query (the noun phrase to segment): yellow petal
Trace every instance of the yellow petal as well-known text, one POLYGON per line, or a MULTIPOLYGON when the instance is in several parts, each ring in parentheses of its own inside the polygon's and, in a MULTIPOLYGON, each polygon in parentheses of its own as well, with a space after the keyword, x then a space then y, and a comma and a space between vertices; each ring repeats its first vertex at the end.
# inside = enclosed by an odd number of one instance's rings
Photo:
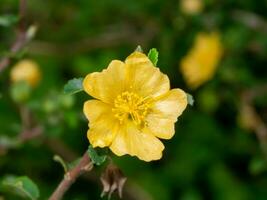
POLYGON ((188 86, 194 89, 198 87, 213 77, 217 68, 223 52, 223 47, 221 43, 219 34, 215 32, 209 34, 205 33, 199 33, 195 40, 194 45, 187 55, 182 59, 181 64, 181 70, 184 77, 188 86))
POLYGON ((110 145, 114 138, 116 133, 116 128, 117 130, 118 126, 117 120, 114 119, 113 114, 109 105, 104 103, 97 100, 90 100, 84 103, 84 113, 88 119, 89 120, 90 128, 87 133, 87 136, 90 142, 93 146, 94 147, 105 147, 110 145))
POLYGON ((149 59, 145 54, 138 52, 134 52, 128 57, 127 58, 125 62, 127 69, 127 79, 129 84, 130 90, 134 91, 135 92, 144 97, 150 96, 151 97, 156 97, 166 93, 169 89, 170 85, 168 77, 164 74, 160 72, 158 68, 153 66, 153 65, 149 59))
POLYGON ((157 160, 161 158, 162 156, 162 152, 164 148, 164 146, 161 141, 154 136, 147 130, 139 130, 132 122, 128 122, 118 133, 115 138, 110 147, 113 153, 119 156, 123 155, 128 154, 132 156, 136 156, 140 159, 148 162, 153 160, 157 160))
POLYGON ((174 89, 170 91, 165 95, 154 103, 152 107, 152 111, 148 114, 146 119, 147 125, 151 132, 157 137, 164 139, 169 139, 174 135, 175 131, 174 124, 185 109, 187 105, 187 96, 186 94, 183 90, 179 89, 174 89))
POLYGON ((111 109, 111 107, 109 105, 98 100, 89 100, 84 103, 83 111, 86 117, 89 121, 91 123, 95 123, 97 120, 105 115, 110 113, 111 109))
POLYGON ((85 91, 94 98, 102 100, 104 102, 109 103, 113 103, 114 100, 117 95, 123 92, 126 86, 125 85, 125 76, 126 72, 125 71, 126 69, 124 63, 118 60, 113 60, 109 65, 107 69, 106 69, 101 72, 95 72, 87 75, 84 80, 83 85, 85 91))

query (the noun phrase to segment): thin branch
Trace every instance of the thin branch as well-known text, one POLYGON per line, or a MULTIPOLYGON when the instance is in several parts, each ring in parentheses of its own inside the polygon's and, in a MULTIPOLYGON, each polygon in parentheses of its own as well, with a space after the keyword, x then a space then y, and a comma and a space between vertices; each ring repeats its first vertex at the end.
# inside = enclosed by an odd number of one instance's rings
POLYGON ((86 172, 91 170, 93 167, 93 165, 86 151, 78 165, 73 168, 66 173, 63 179, 58 186, 49 199, 50 200, 61 200, 63 197, 65 193, 76 180, 78 177, 86 172))
POLYGON ((267 160, 267 127, 263 120, 257 112, 253 105, 253 100, 258 96, 265 94, 267 94, 267 85, 261 85, 261 86, 250 89, 244 92, 241 96, 241 105, 245 110, 246 108, 246 114, 250 116, 249 123, 251 124, 250 127, 255 133, 257 137, 260 144, 262 150, 267 160))
POLYGON ((19 5, 19 19, 20 17, 19 26, 19 30, 22 32, 24 32, 26 27, 25 20, 26 13, 27 9, 27 0, 20 0, 19 5))
MULTIPOLYGON (((20 0, 19 9, 19 17, 20 19, 17 32, 15 41, 12 45, 10 49, 10 52, 14 54, 20 51, 28 42, 30 38, 27 37, 27 32, 25 28, 25 20, 27 0, 20 0)), ((12 59, 8 56, 7 56, 3 58, 2 59, 0 62, 0 72, 1 72, 10 64, 11 60, 12 59)))
POLYGON ((258 15, 254 13, 242 10, 236 10, 232 12, 232 17, 235 21, 239 22, 248 27, 252 29, 260 32, 267 33, 267 22, 262 18, 258 15))

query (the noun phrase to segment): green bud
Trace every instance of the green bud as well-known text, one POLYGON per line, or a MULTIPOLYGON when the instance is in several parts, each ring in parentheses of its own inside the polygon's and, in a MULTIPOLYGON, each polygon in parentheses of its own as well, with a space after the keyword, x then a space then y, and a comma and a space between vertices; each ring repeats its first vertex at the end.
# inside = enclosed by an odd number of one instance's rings
POLYGON ((18 103, 22 103, 28 100, 30 96, 31 92, 31 88, 29 84, 27 82, 23 81, 18 81, 20 82, 13 83, 11 86, 11 91, 10 89, 12 99, 16 102, 18 103))

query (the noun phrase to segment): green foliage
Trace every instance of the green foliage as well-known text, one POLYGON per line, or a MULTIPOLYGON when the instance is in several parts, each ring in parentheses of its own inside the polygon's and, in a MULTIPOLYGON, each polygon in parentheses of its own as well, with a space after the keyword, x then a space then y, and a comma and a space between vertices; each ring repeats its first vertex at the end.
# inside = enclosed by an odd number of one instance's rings
POLYGON ((98 165, 102 165, 105 161, 107 157, 106 155, 102 155, 100 156, 92 146, 91 144, 88 148, 87 152, 89 157, 90 157, 93 163, 94 164, 98 165))
POLYGON ((67 94, 73 94, 83 91, 83 78, 75 78, 70 80, 69 80, 65 86, 64 87, 64 93, 67 94))
POLYGON ((157 67, 158 57, 159 53, 156 48, 152 48, 152 50, 151 48, 148 54, 148 57, 155 67, 156 65, 157 67))
POLYGON ((20 82, 17 82, 13 84, 12 84, 11 88, 10 92, 11 90, 11 96, 15 102, 20 103, 25 102, 30 96, 31 92, 31 88, 30 86, 27 82, 23 81, 18 81, 20 82))
POLYGON ((16 23, 17 21, 18 23, 18 16, 9 14, 10 15, 1 15, 0 18, 0 26, 2 26, 7 27, 12 25, 16 23))
POLYGON ((7 176, 6 178, 5 176, 1 182, 1 187, 6 191, 16 194, 25 198, 33 200, 37 200, 39 197, 40 196, 38 187, 37 186, 32 180, 25 176, 18 177, 12 176, 7 176))
POLYGON ((0 145, 1 147, 10 148, 14 148, 19 147, 20 144, 21 146, 21 141, 18 140, 18 138, 10 137, 8 137, 4 135, 0 135, 0 145))
MULTIPOLYGON (((111 0, 91 1, 82 0, 56 1, 28 1, 25 25, 27 37, 34 39, 20 51, 14 54, 10 49, 15 41, 18 28, 18 0, 0 0, 0 61, 5 56, 10 58, 10 64, 0 75, 0 179, 9 174, 26 174, 38 182, 41 194, 40 199, 47 199, 62 178, 63 170, 52 159, 54 155, 59 155, 64 163, 66 169, 74 168, 80 160, 79 158, 89 146, 86 134, 88 127, 88 122, 83 113, 83 104, 90 97, 82 91, 82 78, 67 81, 74 77, 84 77, 89 73, 103 71, 113 59, 124 60, 139 44, 145 49, 152 49, 147 53, 152 63, 169 77, 171 88, 179 88, 189 92, 188 99, 189 105, 195 102, 193 107, 188 106, 175 124, 175 134, 171 140, 163 140, 165 147, 161 161, 146 163, 128 155, 119 157, 110 152, 111 157, 128 178, 129 190, 125 191, 123 199, 188 200, 203 200, 207 199, 220 200, 248 200, 252 199, 265 200, 267 195, 267 164, 254 130, 244 128, 239 121, 243 95, 259 93, 251 103, 259 117, 266 124, 266 89, 261 89, 266 85, 267 63, 267 47, 266 26, 267 22, 266 1, 235 1, 231 0, 219 1, 211 0, 203 1, 203 11, 195 15, 186 14, 182 11, 181 0, 173 1, 154 1, 150 0, 136 1, 111 0), (213 77, 194 91, 188 88, 180 71, 181 60, 190 50, 198 33, 216 31, 221 35, 224 54, 213 77), (25 83, 13 84, 10 80, 10 72, 14 63, 26 57, 35 60, 40 66, 42 77, 41 84, 31 90, 25 83), (42 129, 41 135, 31 138, 24 138, 25 129, 30 132, 37 127, 42 129), (31 116, 22 118, 21 106, 27 107, 31 116), (160 52, 160 62, 158 62, 158 52, 160 52), (63 95, 62 88, 66 82, 65 88, 63 95), (131 191, 136 191, 130 198, 131 191)), ((80 178, 70 189, 63 200, 77 200, 98 199, 102 188, 97 184, 104 164, 88 173, 90 180, 80 178)), ((95 149, 89 147, 88 153, 95 164, 102 164, 106 154, 98 154, 100 148, 95 149)), ((11 200, 21 198, 1 190, 0 199, 11 200)))

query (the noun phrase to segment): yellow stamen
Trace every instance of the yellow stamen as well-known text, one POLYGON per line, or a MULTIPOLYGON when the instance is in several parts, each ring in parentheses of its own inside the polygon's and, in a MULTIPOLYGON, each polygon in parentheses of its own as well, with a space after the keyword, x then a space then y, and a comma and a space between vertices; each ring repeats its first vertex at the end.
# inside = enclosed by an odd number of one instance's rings
POLYGON ((140 96, 135 93, 126 91, 119 95, 117 97, 114 102, 114 107, 112 110, 116 118, 119 119, 120 123, 123 123, 125 119, 131 118, 129 119, 133 120, 136 125, 140 125, 144 124, 144 119, 147 114, 149 107, 149 103, 147 98, 140 97, 140 96))

